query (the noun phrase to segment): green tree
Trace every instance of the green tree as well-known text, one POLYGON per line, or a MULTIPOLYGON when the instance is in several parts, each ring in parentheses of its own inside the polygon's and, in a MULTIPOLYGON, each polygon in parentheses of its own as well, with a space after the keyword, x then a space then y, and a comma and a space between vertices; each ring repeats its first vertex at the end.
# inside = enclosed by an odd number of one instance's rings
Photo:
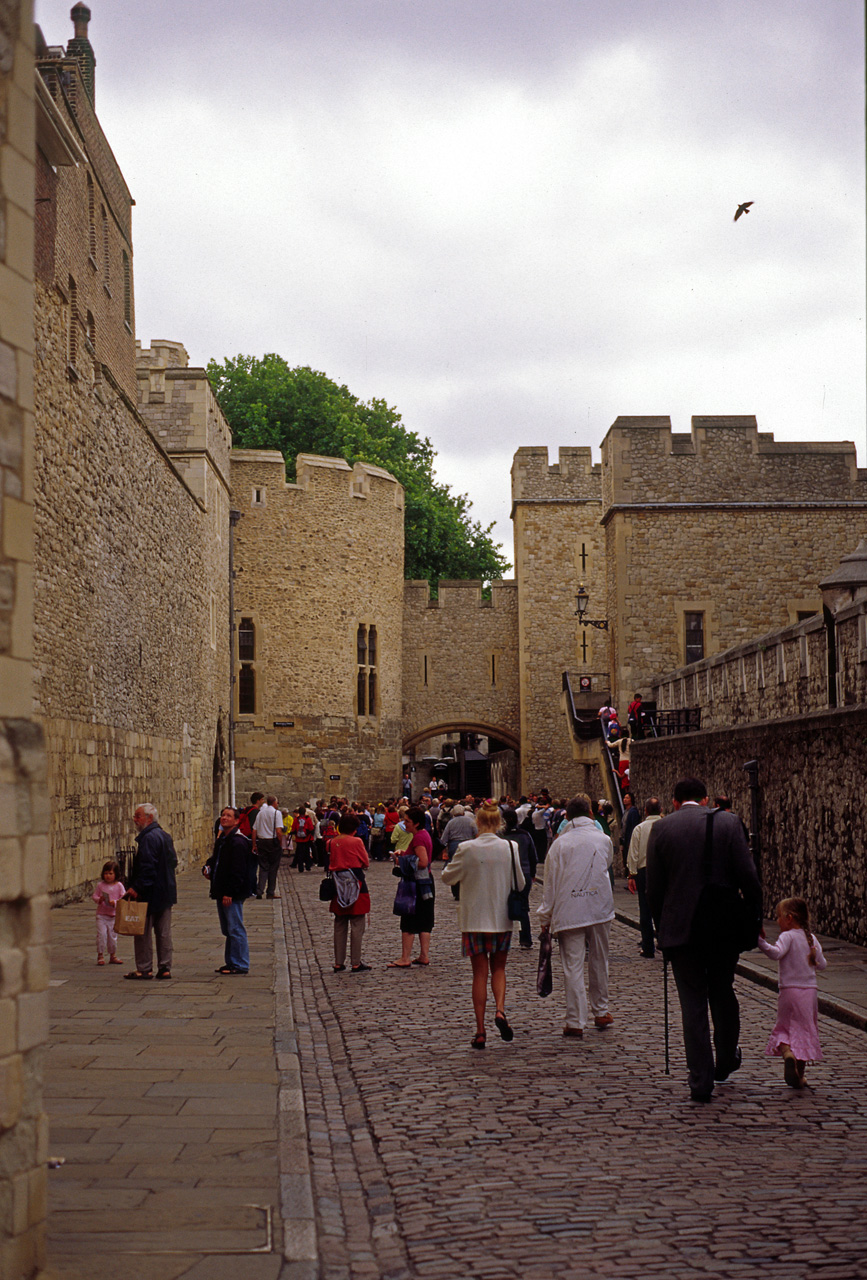
POLYGON ((434 473, 435 452, 429 440, 404 428, 398 411, 379 398, 364 402, 320 372, 307 367, 291 368, 281 356, 269 353, 261 359, 242 355, 208 363, 208 377, 231 429, 235 447, 280 450, 286 461, 288 479, 295 479, 295 456, 304 452, 344 458, 351 466, 358 460, 386 468, 405 488, 405 576, 437 582, 441 578, 500 578, 510 567, 500 547, 491 540, 491 528, 471 519, 469 498, 452 493, 448 486, 436 480, 434 473))

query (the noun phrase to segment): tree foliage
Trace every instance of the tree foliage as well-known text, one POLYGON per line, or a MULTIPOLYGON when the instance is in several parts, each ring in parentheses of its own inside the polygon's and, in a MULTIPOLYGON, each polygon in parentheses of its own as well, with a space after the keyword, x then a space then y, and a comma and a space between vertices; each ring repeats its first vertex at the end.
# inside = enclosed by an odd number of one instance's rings
POLYGON ((484 528, 471 518, 469 498, 452 493, 448 486, 437 481, 434 474, 435 452, 429 440, 404 428, 397 410, 378 398, 365 403, 322 373, 307 367, 291 368, 281 356, 269 353, 261 359, 242 355, 208 363, 208 377, 231 429, 235 448, 279 449, 286 461, 288 478, 294 479, 295 455, 305 452, 344 458, 351 465, 360 460, 387 469, 405 488, 405 576, 437 582, 441 578, 500 578, 509 567, 500 547, 491 540, 491 526, 484 528))

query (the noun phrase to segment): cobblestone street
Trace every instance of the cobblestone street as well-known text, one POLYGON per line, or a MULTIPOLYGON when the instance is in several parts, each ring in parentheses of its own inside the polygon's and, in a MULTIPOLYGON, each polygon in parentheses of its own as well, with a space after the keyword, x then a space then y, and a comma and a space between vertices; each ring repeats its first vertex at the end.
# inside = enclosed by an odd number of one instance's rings
POLYGON ((590 1028, 582 1041, 562 1038, 562 983, 555 954, 553 996, 541 1001, 535 993, 536 953, 513 950, 509 960, 507 1010, 516 1032, 512 1045, 498 1040, 490 1005, 488 1048, 472 1052, 469 963, 461 958, 452 896, 440 886, 430 969, 385 970, 399 951, 398 921, 390 912, 395 882, 388 866, 374 865, 370 873, 373 910, 363 952, 371 973, 331 973, 331 917, 316 896, 319 876, 283 872, 283 912, 308 1125, 322 1276, 330 1280, 374 1276, 524 1278, 607 1276, 850 1277, 867 1275, 867 1095, 864 1088, 864 1032, 821 1017, 819 1026, 826 1061, 809 1070, 810 1089, 797 1094, 784 1086, 779 1062, 762 1054, 775 1014, 776 994, 738 978, 745 1066, 704 1108, 688 1102, 675 991, 671 983, 671 1076, 664 1073, 662 962, 638 959, 636 932, 620 923, 613 926, 611 984, 614 1025, 603 1033, 590 1028))

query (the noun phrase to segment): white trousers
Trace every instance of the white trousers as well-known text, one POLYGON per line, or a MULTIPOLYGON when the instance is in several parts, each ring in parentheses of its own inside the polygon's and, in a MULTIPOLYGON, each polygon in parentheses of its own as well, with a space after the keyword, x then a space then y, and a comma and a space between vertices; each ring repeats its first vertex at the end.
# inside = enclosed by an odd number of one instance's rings
POLYGON ((584 1029, 588 1021, 588 1002, 584 976, 585 948, 587 953, 590 1010, 596 1018, 608 1012, 608 975, 609 941, 611 921, 561 931, 558 936, 560 955, 564 979, 566 1009, 565 1026, 584 1029))
POLYGON ((117 935, 114 928, 114 918, 97 914, 96 920, 97 924, 97 950, 99 955, 107 953, 111 956, 116 955, 117 943, 117 935))

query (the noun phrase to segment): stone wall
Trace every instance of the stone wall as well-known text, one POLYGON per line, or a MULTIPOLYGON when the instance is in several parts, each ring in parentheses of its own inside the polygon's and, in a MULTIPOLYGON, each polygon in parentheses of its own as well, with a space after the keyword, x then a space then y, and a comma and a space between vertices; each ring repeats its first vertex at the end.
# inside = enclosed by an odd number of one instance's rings
POLYGON ((49 921, 47 890, 49 809, 42 733, 32 714, 33 558, 33 347, 34 87, 33 13, 29 0, 0 0, 0 788, 5 802, 0 854, 0 1275, 17 1279, 35 1276, 45 1264, 47 1121, 42 1102, 41 1050, 48 1033, 49 921))
POLYGON ((105 365, 98 383, 90 385, 67 375, 62 301, 37 283, 37 335, 35 704, 46 732, 50 790, 55 799, 51 838, 51 888, 57 899, 80 895, 115 849, 132 844, 134 804, 149 799, 159 808, 161 823, 172 833, 181 861, 202 856, 209 846, 214 808, 226 797, 227 719, 229 701, 228 560, 228 492, 216 468, 211 466, 206 505, 184 482, 105 365))
POLYGON ((847 443, 800 444, 774 441, 770 435, 757 432, 754 418, 694 418, 690 435, 672 435, 669 419, 617 419, 602 444, 608 615, 612 632, 612 677, 618 708, 638 690, 646 692, 653 675, 685 664, 685 613, 703 615, 705 656, 710 656, 820 608, 815 566, 836 562, 854 543, 867 513, 867 472, 856 470, 854 445, 847 443))
POLYGON ((547 785, 553 793, 567 795, 575 791, 576 777, 569 730, 562 706, 562 674, 567 670, 590 675, 599 706, 608 690, 608 632, 578 625, 575 598, 582 582, 590 595, 588 613, 595 618, 605 615, 605 543, 601 526, 601 471, 592 465, 590 448, 560 449, 558 463, 549 466, 547 449, 525 448, 515 453, 512 474, 515 573, 518 589, 521 752, 521 790, 530 792, 547 785))
POLYGON ((233 451, 231 457, 233 505, 242 513, 235 533, 235 619, 252 625, 254 656, 249 664, 255 687, 255 711, 236 715, 237 792, 241 798, 253 790, 275 790, 282 805, 334 793, 373 799, 393 794, 401 778, 401 688, 403 628, 403 489, 386 471, 359 462, 353 469, 344 460, 299 454, 296 465, 297 483, 287 484, 283 457, 273 451, 233 451), (358 627, 377 630, 375 714, 358 711, 358 627))
POLYGON ((427 581, 407 581, 404 588, 402 733, 405 745, 419 747, 424 737, 432 737, 450 730, 474 730, 516 745, 520 737, 517 626, 517 587, 511 580, 493 582, 489 599, 482 599, 482 582, 440 580, 437 599, 431 599, 427 581))
POLYGON ((864 744, 867 739, 867 708, 861 706, 635 743, 631 753, 631 779, 639 802, 656 793, 668 812, 675 782, 683 776, 699 776, 713 794, 729 794, 739 815, 750 824, 750 798, 743 764, 755 758, 759 764, 761 863, 765 914, 771 916, 776 903, 785 896, 801 896, 808 902, 815 929, 860 945, 867 945, 867 810, 863 802, 864 744))

